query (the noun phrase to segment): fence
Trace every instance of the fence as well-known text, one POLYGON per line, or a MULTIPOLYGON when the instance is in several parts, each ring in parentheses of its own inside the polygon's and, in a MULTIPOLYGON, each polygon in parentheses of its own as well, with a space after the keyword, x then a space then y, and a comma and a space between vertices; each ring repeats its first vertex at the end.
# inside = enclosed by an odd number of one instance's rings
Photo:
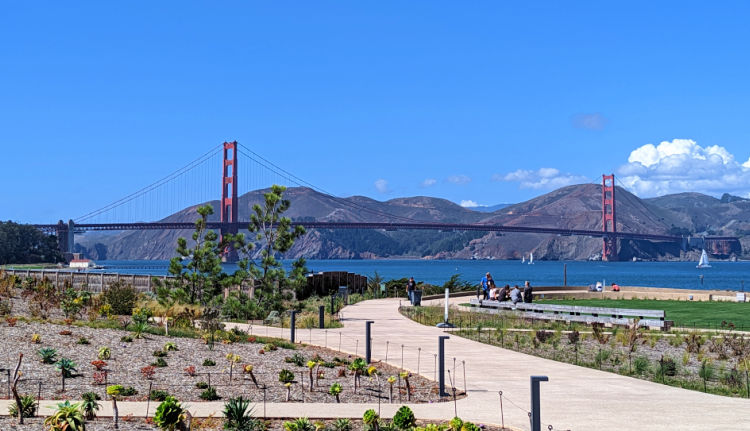
POLYGON ((7 274, 22 277, 31 277, 40 280, 45 278, 51 282, 57 287, 69 283, 73 288, 87 290, 93 292, 99 292, 116 283, 123 283, 131 285, 137 290, 143 292, 147 292, 152 291, 152 279, 156 277, 163 280, 174 277, 162 276, 110 273, 99 273, 56 270, 17 270, 9 269, 3 271, 7 274))

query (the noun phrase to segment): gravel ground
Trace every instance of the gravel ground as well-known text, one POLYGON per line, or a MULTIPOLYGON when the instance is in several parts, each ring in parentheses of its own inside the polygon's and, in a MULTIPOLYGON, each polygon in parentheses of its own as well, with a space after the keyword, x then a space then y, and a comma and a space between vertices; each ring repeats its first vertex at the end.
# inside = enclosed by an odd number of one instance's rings
MULTIPOLYGON (((309 392, 309 373, 307 367, 285 362, 285 358, 297 353, 304 357, 305 362, 315 355, 332 362, 336 356, 349 361, 353 358, 328 349, 300 345, 297 350, 278 349, 261 353, 265 345, 257 343, 217 344, 212 352, 202 340, 149 335, 143 339, 137 339, 130 343, 119 341, 123 335, 133 335, 126 331, 18 321, 14 328, 2 322, 3 343, 0 343, 0 368, 14 368, 19 354, 24 353, 22 367, 24 380, 19 384, 19 391, 37 396, 41 382, 41 399, 79 399, 82 392, 95 391, 105 400, 105 384, 94 384, 92 361, 96 360, 99 346, 108 346, 111 350, 111 358, 107 360, 107 383, 134 387, 138 393, 126 400, 145 400, 151 388, 165 391, 183 401, 200 401, 199 396, 203 390, 195 387, 197 382, 210 382, 222 399, 242 395, 255 401, 285 402, 287 390, 277 379, 280 369, 288 369, 294 373, 296 382, 291 389, 291 400, 298 402, 335 402, 335 398, 326 392, 333 382, 339 382, 343 388, 341 400, 348 403, 376 402, 378 383, 382 389, 381 396, 387 402, 388 396, 387 376, 398 376, 398 369, 382 363, 375 363, 380 375, 378 379, 361 376, 361 386, 355 393, 353 387, 354 378, 345 366, 319 369, 325 374, 309 392), (65 380, 66 391, 62 392, 60 373, 56 370, 54 365, 41 363, 37 351, 45 346, 57 349, 59 357, 71 359, 77 364, 77 377, 65 380), (179 350, 170 352, 163 358, 169 366, 156 369, 152 380, 142 377, 141 369, 158 359, 151 353, 161 350, 167 341, 175 342, 179 350), (252 364, 259 385, 268 387, 266 391, 256 388, 249 376, 241 372, 243 364, 252 364), (229 353, 239 355, 242 360, 234 365, 232 380, 229 379, 230 365, 226 358, 229 353), (194 366, 196 375, 191 377, 182 370, 189 366, 194 366), (39 334, 42 340, 37 345, 31 342, 32 334, 39 334), (80 337, 88 338, 90 345, 76 344, 80 337), (205 359, 214 360, 216 366, 202 366, 205 359), (72 335, 61 335, 60 331, 71 331, 72 335)), ((434 382, 414 375, 410 380, 412 391, 412 402, 439 402, 434 382)), ((0 374, 0 396, 6 396, 6 374, 0 374)), ((394 402, 398 401, 399 387, 403 382, 394 384, 394 402)), ((404 386, 402 397, 406 399, 404 386)))

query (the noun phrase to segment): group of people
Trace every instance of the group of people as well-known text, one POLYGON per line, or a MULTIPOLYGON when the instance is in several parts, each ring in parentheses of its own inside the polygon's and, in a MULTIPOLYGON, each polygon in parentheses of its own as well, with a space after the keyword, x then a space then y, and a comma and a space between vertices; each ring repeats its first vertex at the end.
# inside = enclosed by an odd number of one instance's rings
POLYGON ((532 302, 533 290, 529 281, 526 281, 522 290, 516 285, 512 288, 507 284, 501 288, 496 285, 490 273, 488 271, 480 282, 484 301, 485 300, 507 301, 511 300, 514 304, 519 302, 530 303, 532 302))

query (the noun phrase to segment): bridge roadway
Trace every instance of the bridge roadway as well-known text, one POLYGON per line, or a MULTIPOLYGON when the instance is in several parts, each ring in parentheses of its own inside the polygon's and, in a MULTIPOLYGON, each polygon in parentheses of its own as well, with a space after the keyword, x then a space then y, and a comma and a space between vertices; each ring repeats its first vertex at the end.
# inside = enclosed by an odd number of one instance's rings
MULTIPOLYGON (((681 242, 684 237, 656 234, 621 232, 607 232, 596 230, 566 229, 550 227, 527 227, 510 225, 488 224, 432 223, 426 222, 399 222, 395 223, 377 222, 365 222, 361 223, 341 222, 295 221, 291 226, 301 226, 312 229, 372 229, 395 230, 428 230, 461 231, 504 232, 550 234, 564 236, 585 236, 592 237, 677 242, 681 242)), ((133 230, 192 230, 196 225, 192 222, 151 222, 147 223, 128 223, 74 224, 74 231, 110 231, 133 230)), ((210 222, 206 224, 209 229, 220 229, 229 231, 243 229, 247 227, 248 222, 230 223, 210 222)), ((35 227, 46 232, 57 232, 62 228, 67 229, 67 225, 53 224, 36 224, 35 227)), ((712 236, 703 238, 707 241, 734 241, 737 237, 726 237, 712 236)))

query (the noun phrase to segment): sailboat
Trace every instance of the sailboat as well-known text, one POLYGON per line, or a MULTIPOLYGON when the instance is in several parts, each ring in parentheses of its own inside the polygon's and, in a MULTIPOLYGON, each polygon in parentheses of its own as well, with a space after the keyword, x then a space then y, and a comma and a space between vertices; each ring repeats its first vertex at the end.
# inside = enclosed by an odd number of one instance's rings
POLYGON ((530 265, 534 263, 533 260, 533 251, 532 253, 531 251, 529 260, 528 264, 530 265))
POLYGON ((522 258, 522 264, 524 264, 526 262, 525 255, 523 255, 522 258))
POLYGON ((707 254, 705 250, 703 248, 702 253, 700 259, 696 268, 710 268, 711 266, 709 263, 707 254))

